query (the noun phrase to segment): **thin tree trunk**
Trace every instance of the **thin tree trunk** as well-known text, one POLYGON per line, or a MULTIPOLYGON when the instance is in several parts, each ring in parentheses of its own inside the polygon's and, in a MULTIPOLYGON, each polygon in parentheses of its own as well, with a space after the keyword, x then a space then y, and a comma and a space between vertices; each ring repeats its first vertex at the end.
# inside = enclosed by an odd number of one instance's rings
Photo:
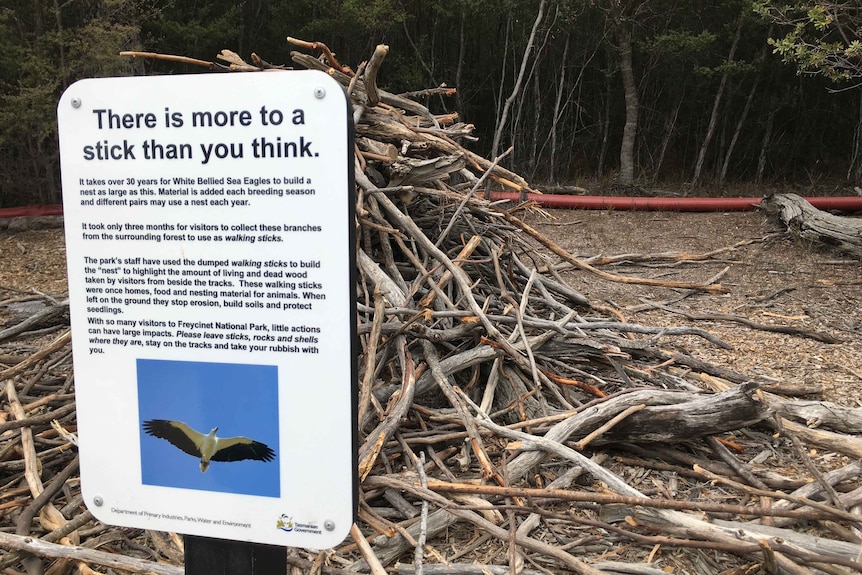
POLYGON ((505 84, 507 73, 507 67, 509 40, 512 26, 512 16, 509 12, 506 22, 505 42, 504 40, 500 83, 495 98, 495 112, 497 119, 501 116, 503 105, 503 89, 505 84))
POLYGON ((539 74, 533 74, 533 127, 531 137, 530 164, 532 179, 535 178, 539 163, 538 156, 539 123, 540 125, 542 102, 541 83, 539 78, 539 74))
POLYGON ((491 154, 492 158, 497 156, 504 128, 505 128, 511 107, 520 92, 529 59, 535 40, 536 33, 544 15, 546 0, 541 0, 536 18, 533 24, 530 35, 527 42, 518 75, 514 86, 512 92, 505 102, 495 130, 491 154))
POLYGON ((768 116, 767 123, 760 152, 755 180, 755 183, 759 185, 762 184, 767 158, 767 152, 770 144, 775 115, 778 109, 773 109, 768 116))
MULTIPOLYGON (((610 74, 606 74, 605 105, 602 130, 602 137, 598 164, 597 169, 597 178, 602 179, 604 172, 604 167, 607 155, 607 151, 609 144, 610 113, 611 109, 611 81, 612 79, 610 74)), ((610 62, 607 63, 610 67, 610 62)))
MULTIPOLYGON (((531 180, 535 178, 538 167, 538 134, 543 106, 542 100, 541 81, 539 73, 540 61, 549 43, 549 39, 557 16, 549 23, 541 43, 536 49, 532 64, 524 82, 533 82, 533 97, 531 102, 523 98, 518 100, 516 117, 512 124, 511 141, 526 141, 518 136, 519 131, 522 124, 522 114, 525 104, 532 108, 533 113, 531 131, 529 142, 529 153, 527 164, 531 180)), ((559 10, 558 6, 557 15, 559 10)))
POLYGON ((860 93, 859 100, 859 106, 856 129, 854 135, 853 148, 850 165, 847 174, 847 179, 851 181, 854 185, 859 184, 862 180, 862 93, 860 93))
POLYGON ((42 35, 43 31, 43 21, 42 19, 43 13, 41 0, 33 0, 32 4, 33 18, 33 27, 34 37, 38 38, 42 35))
POLYGON ((758 74, 755 79, 746 101, 743 111, 736 125, 734 133, 728 146, 722 166, 719 178, 719 185, 723 185, 725 181, 730 159, 742 130, 743 126, 751 107, 755 93, 759 83, 760 76, 758 74))
POLYGON ((615 32, 620 53, 620 72, 624 88, 625 106, 625 121, 620 152, 620 170, 617 183, 624 186, 634 186, 634 152, 637 130, 639 111, 639 103, 633 69, 632 48, 632 31, 629 23, 622 21, 617 26, 615 32))
POLYGON ((459 33, 459 47, 457 64, 455 76, 455 84, 456 88, 455 99, 457 110, 462 120, 464 119, 464 104, 462 92, 462 81, 463 67, 466 55, 466 41, 465 28, 466 16, 463 10, 460 14, 459 33))
POLYGON ((675 131, 675 127, 679 112, 686 92, 683 89, 677 102, 672 115, 666 124, 666 128, 665 135, 661 144, 659 154, 653 170, 652 182, 655 183, 657 180, 666 155, 666 152, 673 135, 675 131))
POLYGON ((67 86, 67 78, 65 58, 64 35, 61 12, 58 0, 53 1, 58 36, 57 41, 58 47, 60 79, 61 87, 64 88, 67 86))
POLYGON ((559 82, 554 104, 553 112, 550 130, 551 147, 549 156, 549 178, 552 184, 556 185, 557 181, 556 166, 557 140, 557 133, 558 125, 561 115, 561 109, 562 97, 565 90, 565 80, 567 59, 570 40, 570 34, 567 34, 562 55, 559 76, 559 82))
MULTIPOLYGON (((718 118, 718 113, 723 95, 729 78, 729 70, 726 70, 721 79, 714 101, 711 115, 707 131, 700 149, 691 183, 691 188, 694 189, 699 181, 708 148, 714 133, 718 118)), ((728 64, 733 62, 741 35, 743 24, 743 19, 741 15, 739 21, 727 60, 728 64)))
MULTIPOLYGON (((433 86, 439 86, 434 76, 434 73, 430 66, 425 61, 421 52, 414 42, 407 26, 406 21, 403 21, 402 26, 405 37, 410 45, 420 64, 427 74, 430 81, 433 86)), ((432 25, 431 30, 436 29, 432 25)))

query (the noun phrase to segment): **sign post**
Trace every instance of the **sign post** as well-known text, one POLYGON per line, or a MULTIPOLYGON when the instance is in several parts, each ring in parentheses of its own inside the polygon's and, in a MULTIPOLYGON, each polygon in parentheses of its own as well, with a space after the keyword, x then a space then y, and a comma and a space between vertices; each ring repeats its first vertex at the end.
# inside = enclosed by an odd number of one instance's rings
POLYGON ((185 575, 286 575, 287 571, 285 547, 253 543, 230 541, 188 535, 184 538, 185 558, 185 575))
POLYGON ((216 557, 211 550, 199 553, 206 538, 263 544, 252 556, 272 559, 272 546, 333 547, 347 535, 356 511, 356 352, 352 122, 345 93, 338 83, 320 71, 92 79, 74 83, 61 97, 58 114, 83 497, 90 510, 104 523, 188 534, 190 564, 216 557))

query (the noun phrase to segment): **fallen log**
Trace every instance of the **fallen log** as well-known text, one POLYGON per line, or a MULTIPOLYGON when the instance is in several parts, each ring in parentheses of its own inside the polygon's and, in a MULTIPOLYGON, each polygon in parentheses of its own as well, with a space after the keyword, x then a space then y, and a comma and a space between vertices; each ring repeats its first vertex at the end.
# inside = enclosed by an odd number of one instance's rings
POLYGON ((763 199, 760 208, 779 219, 795 237, 815 245, 839 251, 858 257, 862 257, 862 220, 855 218, 838 216, 815 208, 803 198, 795 194, 772 194, 763 199))
POLYGON ((780 413, 785 416, 804 421, 809 427, 814 428, 822 426, 844 433, 862 433, 862 408, 851 408, 821 401, 783 401, 778 408, 780 413))
MULTIPOLYGON (((666 405, 650 405, 622 421, 603 435, 597 442, 602 443, 625 441, 675 443, 692 438, 709 436, 751 426, 769 417, 770 411, 766 404, 759 400, 755 392, 757 388, 756 384, 744 384, 723 393, 697 396, 681 393, 686 398, 680 398, 679 402, 666 405)), ((647 396, 653 392, 645 392, 647 396)))

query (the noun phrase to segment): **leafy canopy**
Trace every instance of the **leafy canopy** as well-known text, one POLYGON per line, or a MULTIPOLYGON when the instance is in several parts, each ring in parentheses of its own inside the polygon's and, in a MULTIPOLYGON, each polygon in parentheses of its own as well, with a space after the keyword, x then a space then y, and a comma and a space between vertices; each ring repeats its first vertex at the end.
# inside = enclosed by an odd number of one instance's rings
POLYGON ((754 4, 755 11, 784 31, 784 36, 769 39, 770 43, 785 62, 796 64, 800 73, 819 74, 837 82, 855 79, 862 77, 862 7, 857 0, 757 0, 754 4))

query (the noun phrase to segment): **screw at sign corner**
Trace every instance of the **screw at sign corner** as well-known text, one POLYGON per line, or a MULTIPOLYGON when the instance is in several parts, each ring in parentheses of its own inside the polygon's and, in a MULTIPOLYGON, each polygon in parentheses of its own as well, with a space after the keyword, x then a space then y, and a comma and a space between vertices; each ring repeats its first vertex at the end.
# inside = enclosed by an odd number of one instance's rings
POLYGON ((328 520, 324 522, 324 528, 328 531, 334 531, 335 527, 335 525, 334 521, 328 520))
POLYGON ((71 104, 73 108, 78 108, 81 106, 81 102, 80 98, 75 97, 71 99, 71 104))
POLYGON ((319 99, 325 98, 326 92, 325 88, 321 87, 316 87, 314 90, 314 96, 319 99))
POLYGON ((93 498, 93 502, 95 506, 100 507, 104 504, 104 499, 100 496, 96 496, 93 498))

